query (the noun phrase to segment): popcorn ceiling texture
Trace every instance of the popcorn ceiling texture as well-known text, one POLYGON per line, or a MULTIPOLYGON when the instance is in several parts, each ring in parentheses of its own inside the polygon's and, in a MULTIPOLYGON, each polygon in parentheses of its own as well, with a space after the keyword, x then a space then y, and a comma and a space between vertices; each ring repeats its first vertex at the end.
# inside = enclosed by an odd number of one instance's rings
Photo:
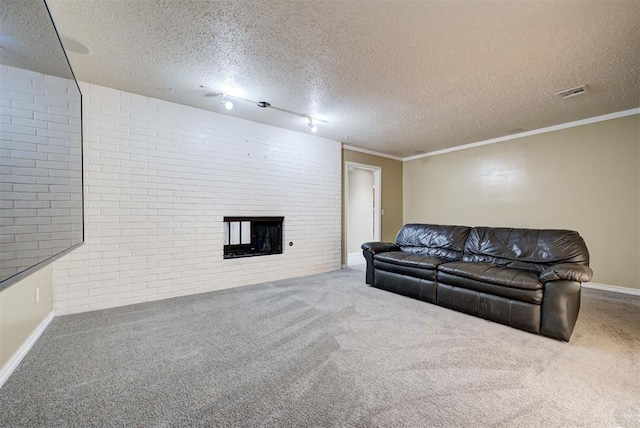
POLYGON ((93 85, 83 84, 85 160, 85 244, 54 264, 54 308, 57 315, 118 306, 334 270, 341 268, 341 147, 338 142, 233 118, 193 108, 93 85), (284 254, 223 261, 223 216, 284 216, 283 236, 284 254))
POLYGON ((70 60, 78 79, 299 131, 307 131, 304 119, 240 103, 232 112, 223 111, 218 98, 207 97, 197 85, 204 85, 254 100, 266 100, 277 106, 326 118, 330 123, 319 127, 318 135, 359 147, 399 156, 411 156, 420 151, 432 151, 506 135, 513 129, 531 130, 624 110, 640 107, 640 3, 636 1, 567 1, 392 2, 277 0, 223 1, 150 1, 48 0, 58 31, 85 43, 94 53, 84 56, 70 53, 70 60), (589 85, 590 93, 566 100, 554 96, 555 92, 583 84, 589 85))

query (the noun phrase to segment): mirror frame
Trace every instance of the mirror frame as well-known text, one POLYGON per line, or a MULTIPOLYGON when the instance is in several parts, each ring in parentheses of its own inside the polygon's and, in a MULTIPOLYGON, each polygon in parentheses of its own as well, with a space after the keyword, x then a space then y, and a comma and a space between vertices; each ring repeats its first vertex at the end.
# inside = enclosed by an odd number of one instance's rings
POLYGON ((73 70, 67 54, 49 8, 45 0, 42 0, 48 17, 64 56, 67 65, 79 94, 80 114, 80 168, 81 212, 81 224, 82 228, 81 241, 55 254, 44 259, 33 265, 27 267, 13 275, 3 280, 0 280, 0 292, 1 292, 64 256, 84 244, 86 238, 85 215, 84 174, 84 138, 83 105, 83 95, 73 70))

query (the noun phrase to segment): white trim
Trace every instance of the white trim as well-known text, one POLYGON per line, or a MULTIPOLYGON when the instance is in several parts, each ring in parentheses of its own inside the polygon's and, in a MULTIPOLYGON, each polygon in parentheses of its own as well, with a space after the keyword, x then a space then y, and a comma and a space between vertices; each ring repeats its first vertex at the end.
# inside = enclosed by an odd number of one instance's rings
POLYGON ((538 129, 510 135, 482 141, 467 144, 417 155, 402 158, 402 161, 409 161, 467 149, 506 141, 565 129, 604 121, 620 118, 637 114, 640 114, 640 108, 636 108, 599 116, 538 129))
POLYGON ((363 153, 372 155, 386 158, 399 161, 405 160, 401 157, 391 155, 387 154, 366 149, 360 148, 345 144, 344 145, 343 143, 342 148, 348 150, 363 153))
POLYGON ((640 289, 636 289, 632 288, 616 286, 609 285, 589 282, 590 283, 583 283, 582 286, 586 288, 601 290, 610 292, 640 296, 640 289))
MULTIPOLYGON (((382 203, 381 191, 382 183, 382 167, 370 165, 349 161, 345 161, 344 166, 344 196, 345 214, 344 253, 347 253, 348 245, 349 216, 348 212, 349 206, 349 167, 368 170, 372 172, 374 177, 375 196, 374 200, 375 212, 374 234, 373 241, 381 241, 382 203)), ((347 255, 347 266, 349 266, 348 253, 347 255)))
POLYGON ((0 388, 1 388, 18 366, 23 359, 45 330, 54 318, 54 313, 52 310, 40 323, 27 339, 20 347, 0 370, 0 388))
POLYGON ((351 252, 353 253, 348 253, 347 258, 347 266, 352 267, 350 266, 362 265, 366 264, 366 261, 362 252, 351 252))

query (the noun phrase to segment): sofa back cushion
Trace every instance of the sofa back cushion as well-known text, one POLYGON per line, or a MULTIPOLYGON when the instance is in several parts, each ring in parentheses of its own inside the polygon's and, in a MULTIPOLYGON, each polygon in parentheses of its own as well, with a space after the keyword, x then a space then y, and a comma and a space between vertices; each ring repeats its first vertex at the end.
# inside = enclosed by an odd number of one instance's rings
POLYGON ((410 253, 419 254, 442 258, 452 261, 459 261, 461 259, 466 241, 471 228, 466 226, 454 226, 423 224, 406 224, 400 230, 396 239, 396 243, 402 251, 410 253))
POLYGON ((577 232, 566 230, 548 230, 480 227, 475 227, 470 232, 464 248, 463 261, 489 263, 541 272, 548 266, 563 263, 572 263, 589 266, 589 254, 583 239, 577 232))

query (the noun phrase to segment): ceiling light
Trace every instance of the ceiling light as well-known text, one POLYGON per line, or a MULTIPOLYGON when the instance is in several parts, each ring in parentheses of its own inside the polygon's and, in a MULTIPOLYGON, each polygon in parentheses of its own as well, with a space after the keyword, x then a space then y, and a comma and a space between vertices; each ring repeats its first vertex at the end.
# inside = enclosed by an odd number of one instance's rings
POLYGON ((224 105, 227 110, 229 110, 233 109, 234 105, 234 104, 231 100, 227 99, 226 95, 224 93, 220 102, 220 103, 224 105))
POLYGON ((313 131, 313 133, 317 132, 317 127, 314 123, 312 119, 310 117, 308 124, 309 127, 312 133, 313 131))

